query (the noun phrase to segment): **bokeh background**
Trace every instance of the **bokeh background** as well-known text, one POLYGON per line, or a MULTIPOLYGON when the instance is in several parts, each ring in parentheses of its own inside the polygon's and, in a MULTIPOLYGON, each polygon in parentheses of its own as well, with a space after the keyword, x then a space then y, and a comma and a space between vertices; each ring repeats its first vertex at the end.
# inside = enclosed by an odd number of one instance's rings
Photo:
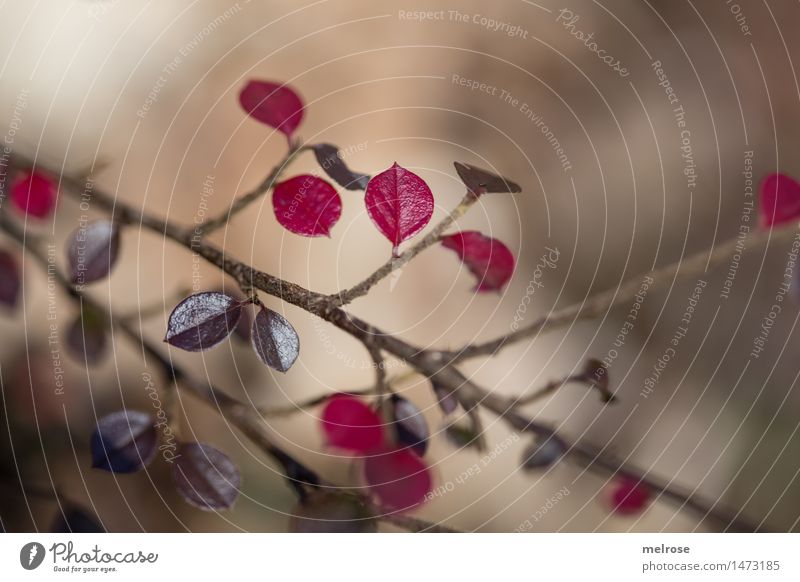
MULTIPOLYGON (((508 332, 545 248, 559 249, 559 262, 543 272, 522 323, 736 236, 746 201, 746 158, 752 151, 752 181, 778 170, 798 176, 800 97, 794 61, 800 52, 792 26, 800 16, 800 5, 788 0, 735 2, 574 0, 565 6, 548 0, 367 2, 354 0, 282 1, 10 0, 0 6, 0 134, 14 124, 14 150, 75 175, 94 165, 98 183, 126 201, 185 224, 224 211, 234 198, 254 188, 286 150, 284 138, 243 115, 236 96, 249 77, 290 82, 309 105, 299 133, 307 142, 328 141, 348 151, 348 165, 373 175, 397 161, 427 179, 436 196, 436 219, 456 205, 463 191, 451 164, 456 159, 492 168, 522 184, 522 195, 485 197, 458 226, 490 233, 507 243, 520 260, 513 281, 501 294, 473 295, 471 278, 450 252, 434 248, 350 307, 354 313, 422 346, 452 347, 508 332), (570 32, 583 31, 628 71, 623 77, 570 32), (679 102, 671 104, 652 63, 659 61, 679 102), (689 162, 682 137, 688 137, 696 178, 690 188, 684 170, 689 162), (673 109, 684 109, 686 128, 678 127, 673 109), (434 14, 423 22, 409 15, 417 10, 434 14), (566 28, 564 8, 579 18, 566 28)), ((642 397, 643 384, 680 324, 696 279, 677 280, 647 295, 635 327, 608 369, 619 403, 607 407, 579 387, 566 388, 528 412, 576 440, 594 444, 650 473, 775 530, 797 530, 800 513, 796 306, 786 304, 759 359, 748 356, 787 267, 785 245, 747 245, 727 300, 720 297, 728 267, 702 275, 707 284, 687 332, 650 396, 642 397)), ((232 512, 200 513, 183 502, 170 484, 169 467, 159 460, 145 473, 122 477, 91 470, 87 443, 97 417, 125 406, 149 410, 144 365, 138 347, 115 335, 105 361, 90 369, 66 359, 64 394, 54 391, 46 278, 31 261, 24 261, 24 305, 2 316, 2 454, 5 494, 0 495, 0 516, 9 531, 48 530, 59 507, 50 498, 18 494, 19 477, 46 490, 51 483, 99 517, 108 531, 284 531, 294 499, 275 468, 211 409, 185 395, 179 405, 182 435, 214 444, 232 456, 243 469, 243 492, 232 512)), ((514 531, 564 487, 570 492, 533 524, 532 531, 708 531, 713 526, 661 499, 634 517, 611 515, 607 501, 608 480, 568 461, 540 474, 520 471, 521 438, 478 473, 418 510, 418 516, 466 530, 514 531)), ((211 238, 230 253, 276 275, 326 293, 356 283, 386 260, 391 249, 367 217, 360 192, 343 191, 344 212, 330 239, 306 239, 289 234, 276 223, 268 196, 211 238)), ((359 343, 293 307, 264 299, 293 322, 303 342, 300 360, 286 376, 273 373, 258 362, 248 346, 231 342, 203 355, 170 351, 172 358, 236 396, 268 408, 371 383, 370 357, 359 343)), ((92 286, 91 295, 140 321, 147 336, 160 342, 169 312, 184 292, 232 285, 217 272, 151 232, 124 231, 121 261, 110 279, 92 286)), ((579 368, 587 357, 607 358, 629 309, 622 305, 591 321, 577 323, 464 366, 477 381, 505 395, 522 393, 579 368)), ((323 446, 314 409, 264 421, 286 449, 341 484, 357 483, 347 461, 323 446)), ((483 456, 472 449, 458 450, 439 434, 428 452, 439 486, 451 482, 483 456)), ((57 265, 64 266, 63 240, 81 217, 77 203, 64 198, 53 220, 25 225, 30 234, 56 245, 57 265)), ((396 386, 422 408, 435 433, 445 424, 425 381, 413 377, 396 386)), ((56 307, 57 346, 76 311, 61 294, 56 307)), ((510 435, 503 422, 485 415, 490 448, 510 435)), ((317 170, 308 153, 295 162, 291 174, 317 170)), ((393 362, 390 377, 409 371, 393 362)))

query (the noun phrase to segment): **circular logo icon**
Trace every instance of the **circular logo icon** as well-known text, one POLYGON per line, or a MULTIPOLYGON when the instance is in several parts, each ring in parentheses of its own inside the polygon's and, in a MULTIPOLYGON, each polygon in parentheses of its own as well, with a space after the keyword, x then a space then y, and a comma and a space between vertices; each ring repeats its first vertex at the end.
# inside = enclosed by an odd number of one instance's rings
POLYGON ((43 545, 37 542, 30 542, 23 546, 20 552, 20 562, 23 568, 27 570, 33 570, 40 566, 44 560, 46 551, 43 545))

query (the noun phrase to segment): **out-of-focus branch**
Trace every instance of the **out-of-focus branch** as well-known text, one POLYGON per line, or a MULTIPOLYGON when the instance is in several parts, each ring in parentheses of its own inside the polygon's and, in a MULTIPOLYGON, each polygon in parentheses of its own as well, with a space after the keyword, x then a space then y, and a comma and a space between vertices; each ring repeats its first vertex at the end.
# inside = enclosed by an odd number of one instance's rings
POLYGON ((272 189, 284 171, 288 167, 295 157, 307 148, 296 142, 291 142, 287 154, 269 173, 263 181, 252 191, 234 200, 228 210, 215 217, 209 219, 195 229, 195 236, 202 237, 226 225, 232 218, 272 189))
POLYGON ((376 284, 396 270, 402 268, 423 251, 440 241, 443 233, 468 211, 471 206, 480 198, 469 190, 459 204, 424 237, 418 242, 397 257, 392 257, 378 269, 363 281, 352 287, 331 296, 331 304, 337 306, 343 306, 362 296, 366 295, 376 284))
MULTIPOLYGON (((480 356, 490 356, 507 346, 532 337, 538 334, 602 315, 612 308, 622 304, 629 304, 639 291, 643 280, 647 280, 651 290, 672 284, 677 279, 703 275, 710 269, 728 261, 742 244, 739 238, 735 237, 711 249, 707 249, 638 277, 626 280, 617 287, 586 298, 582 303, 554 311, 530 324, 513 332, 485 342, 467 345, 457 350, 438 352, 438 356, 445 361, 453 363, 480 356)), ((752 232, 746 240, 747 248, 766 243, 783 244, 791 241, 798 234, 796 223, 790 226, 752 232)))

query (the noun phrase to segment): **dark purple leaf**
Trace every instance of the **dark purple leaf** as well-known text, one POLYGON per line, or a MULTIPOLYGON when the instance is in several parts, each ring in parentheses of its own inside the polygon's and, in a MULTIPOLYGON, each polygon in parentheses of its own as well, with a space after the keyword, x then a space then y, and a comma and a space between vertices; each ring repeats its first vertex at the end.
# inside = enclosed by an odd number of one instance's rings
POLYGON ((140 470, 151 462, 156 454, 158 437, 154 421, 151 416, 137 411, 123 410, 108 415, 100 419, 91 438, 91 448, 93 460, 92 467, 116 473, 130 473, 140 470))
POLYGON ((84 285, 104 278, 109 274, 116 262, 119 248, 119 227, 115 223, 105 220, 90 221, 85 227, 79 227, 69 236, 68 253, 69 271, 72 282, 77 285, 84 285))
POLYGON ((220 510, 232 508, 240 490, 241 478, 239 470, 235 463, 224 453, 209 445, 197 443, 189 443, 181 445, 173 467, 173 477, 179 492, 187 502, 203 510, 220 510))
POLYGON ((434 381, 433 382, 433 390, 438 400, 439 406, 445 416, 451 414, 458 408, 458 400, 455 395, 455 391, 434 381))
POLYGON ((470 192, 476 195, 487 193, 517 193, 521 192, 521 187, 517 184, 501 176, 466 163, 455 162, 454 165, 459 176, 470 192))
POLYGON ((392 167, 372 178, 367 186, 365 198, 368 214, 377 227, 393 245, 393 253, 396 254, 398 245, 416 234, 426 226, 432 217, 434 206, 434 198, 428 185, 418 176, 395 163, 392 167))
POLYGON ((9 307, 15 307, 18 298, 21 285, 21 280, 16 257, 10 253, 4 250, 0 250, 0 303, 9 307))
POLYGON ((289 524, 289 531, 300 533, 373 533, 377 531, 377 521, 367 505, 357 497, 326 491, 315 491, 310 494, 293 509, 289 524))
POLYGON ((253 348, 261 361, 270 367, 281 372, 289 370, 298 357, 300 347, 298 335, 289 322, 279 314, 262 306, 257 313, 253 323, 251 334, 253 348))
POLYGON ((241 316, 242 303, 229 295, 217 292, 202 292, 188 297, 178 304, 169 317, 168 328, 165 341, 179 348, 193 352, 206 350, 214 347, 227 338, 236 326, 241 316))
POLYGON ((321 168, 325 171, 328 176, 341 186, 349 190, 365 190, 370 179, 369 175, 356 172, 349 169, 341 156, 338 148, 333 144, 321 143, 312 146, 315 156, 321 168))
POLYGON ((334 188, 326 181, 312 175, 299 175, 276 185, 273 191, 273 206, 276 218, 280 224, 293 233, 307 237, 329 236, 331 229, 340 218, 342 209, 341 198, 334 188))
POLYGON ((393 394, 391 398, 393 418, 394 422, 393 426, 398 444, 412 448, 420 456, 424 456, 427 449, 427 444, 430 434, 427 423, 422 413, 413 403, 406 399, 393 394))
POLYGON ((475 292, 498 291, 507 284, 513 274, 515 263, 514 256, 505 244, 494 238, 487 237, 476 231, 463 231, 442 238, 442 245, 446 248, 453 250, 476 278, 478 282, 475 292))
POLYGON ((523 467, 527 470, 534 470, 548 467, 559 461, 564 455, 566 451, 566 447, 563 442, 557 437, 552 435, 549 437, 540 439, 533 443, 525 452, 523 458, 523 467))
POLYGON ((301 123, 304 113, 304 103, 298 94, 286 85, 267 81, 250 80, 241 92, 239 98, 241 106, 252 117, 260 122, 270 126, 285 134, 289 138, 301 123))
POLYGON ((58 512, 51 529, 52 533, 105 533, 105 530, 99 522, 97 518, 80 508, 70 507, 66 507, 63 512, 58 512))
POLYGON ((107 341, 107 322, 102 314, 88 306, 84 305, 82 313, 75 318, 70 325, 67 332, 67 346, 75 357, 81 362, 92 364, 99 362, 106 353, 107 341))

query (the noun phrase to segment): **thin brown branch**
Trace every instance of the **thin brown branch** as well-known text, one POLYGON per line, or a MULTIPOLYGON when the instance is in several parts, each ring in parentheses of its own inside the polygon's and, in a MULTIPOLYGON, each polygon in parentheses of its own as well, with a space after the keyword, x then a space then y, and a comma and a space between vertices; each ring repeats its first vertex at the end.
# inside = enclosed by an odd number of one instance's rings
POLYGON ((252 191, 234 200, 228 210, 196 227, 194 234, 199 238, 205 236, 227 224, 232 218, 272 189, 284 171, 288 167, 295 157, 307 148, 296 142, 291 142, 287 154, 269 173, 263 181, 252 191))
POLYGON ((443 219, 424 237, 418 242, 398 256, 391 258, 367 278, 351 288, 338 292, 330 297, 332 305, 339 306, 345 305, 360 297, 365 295, 378 283, 393 272, 403 267, 423 251, 440 241, 443 233, 468 211, 471 206, 478 200, 478 196, 468 191, 456 208, 443 219))
MULTIPOLYGON (((579 321, 600 316, 616 306, 631 303, 640 289, 642 281, 648 281, 650 291, 673 284, 677 279, 703 275, 711 269, 728 261, 742 244, 739 238, 735 237, 709 250, 704 250, 673 263, 622 283, 617 287, 586 298, 583 302, 552 312, 529 325, 510 333, 485 342, 465 346, 461 349, 449 351, 440 351, 437 355, 443 360, 453 363, 480 356, 490 356, 507 346, 532 337, 538 334, 569 325, 579 321)), ((797 225, 794 223, 788 227, 757 231, 749 235, 745 243, 747 248, 766 243, 783 244, 788 242, 798 235, 797 225)))
MULTIPOLYGON (((499 415, 517 430, 548 436, 555 435, 551 428, 524 417, 515 411, 516 399, 508 399, 483 389, 466 378, 451 364, 454 359, 492 353, 507 343, 529 337, 541 330, 568 323, 577 317, 584 318, 602 313, 608 308, 631 299, 640 285, 638 280, 623 284, 618 289, 601 294, 575 307, 566 309, 516 333, 485 344, 472 346, 454 353, 424 351, 340 309, 338 298, 325 296, 258 270, 226 255, 225 251, 204 240, 193 240, 191 231, 133 208, 96 188, 91 184, 91 198, 98 206, 107 210, 120 222, 142 226, 161 234, 196 253, 231 276, 242 285, 248 285, 299 307, 325 320, 364 343, 368 347, 385 351, 404 360, 424 375, 453 390, 464 408, 477 418, 477 407, 481 406, 499 415)), ((617 464, 604 456, 596 456, 589 465, 589 469, 629 474, 663 492, 663 496, 722 523, 727 519, 716 508, 649 478, 633 468, 617 464)), ((699 253, 685 261, 658 270, 652 275, 658 284, 665 285, 667 277, 705 271, 706 263, 717 264, 732 252, 734 243, 727 243, 712 251, 711 256, 699 253)), ((271 446, 262 426, 262 417, 234 401, 228 404, 225 412, 240 429, 258 444, 271 446)), ((64 179, 73 194, 82 197, 86 186, 83 182, 64 179)), ((571 454, 585 459, 591 451, 582 445, 570 445, 571 454)), ((749 530, 749 525, 740 518, 727 523, 738 529, 749 530)), ((775 231, 774 238, 781 241, 789 238, 791 231, 775 231)), ((207 400, 217 404, 214 392, 204 394, 207 400)), ((765 235, 760 233, 757 240, 763 239, 765 235)), ((202 387, 197 387, 198 392, 203 395, 202 387)))

